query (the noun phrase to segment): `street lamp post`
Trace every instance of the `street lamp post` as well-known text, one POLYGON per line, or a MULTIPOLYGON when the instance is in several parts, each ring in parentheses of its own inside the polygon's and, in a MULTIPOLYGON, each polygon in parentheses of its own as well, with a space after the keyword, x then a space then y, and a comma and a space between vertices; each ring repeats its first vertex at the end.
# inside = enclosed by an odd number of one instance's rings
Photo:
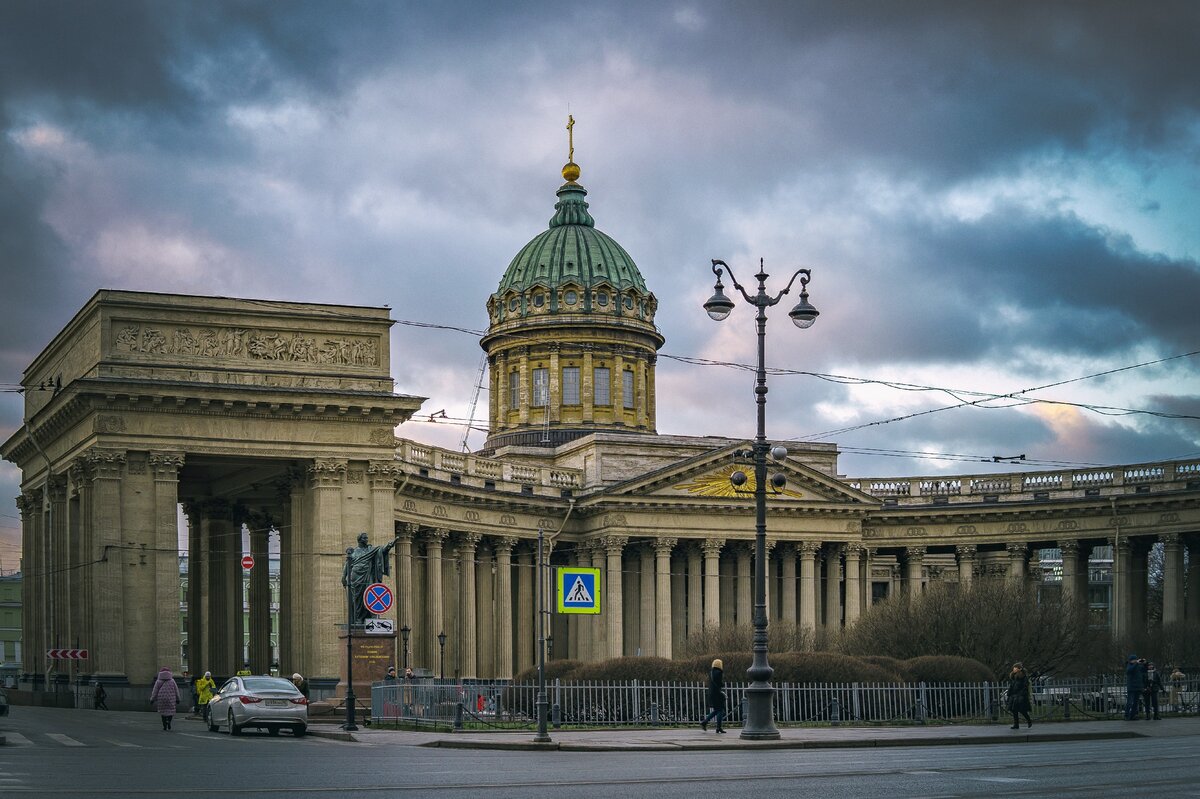
POLYGON ((544 565, 544 535, 542 525, 539 524, 536 550, 537 564, 535 575, 537 583, 536 593, 537 653, 537 663, 538 687, 535 704, 537 716, 537 727, 533 741, 537 743, 547 743, 551 742, 547 726, 548 704, 545 675, 546 646, 545 623, 543 604, 545 600, 544 594, 545 580, 543 571, 544 565))
POLYGON ((440 651, 440 679, 444 681, 445 678, 444 673, 444 650, 447 637, 444 631, 439 633, 437 637, 438 639, 440 651))
MULTIPOLYGON (((356 698, 353 685, 353 631, 355 619, 354 611, 353 590, 352 586, 348 581, 346 589, 348 613, 346 631, 347 636, 346 663, 347 682, 346 703, 346 719, 343 728, 347 731, 357 731, 356 718, 356 698)), ((348 549, 347 554, 348 567, 352 557, 352 550, 348 549)))
MULTIPOLYGON (((760 258, 757 293, 751 295, 739 284, 728 265, 724 261, 713 259, 712 269, 717 278, 713 296, 702 305, 711 319, 721 321, 728 317, 735 305, 724 293, 721 281, 722 267, 728 271, 733 285, 747 302, 757 308, 757 378, 755 390, 757 409, 757 431, 752 452, 755 476, 754 494, 756 517, 752 664, 747 673, 752 683, 746 690, 747 713, 740 738, 755 740, 775 740, 781 736, 773 721, 773 688, 769 682, 773 671, 768 662, 766 598, 766 523, 767 442, 765 432, 765 412, 767 388, 765 358, 766 309, 775 305, 788 293, 798 276, 801 280, 801 298, 788 314, 795 325, 803 329, 811 326, 819 313, 808 301, 807 285, 811 277, 810 269, 799 269, 793 274, 786 287, 773 297, 767 294, 765 282, 768 276, 760 258)), ((778 447, 770 451, 778 460, 786 457, 786 449, 778 447)), ((736 486, 745 482, 745 475, 737 471, 731 478, 736 486)), ((775 475, 773 482, 777 488, 783 485, 782 475, 775 475)))
POLYGON ((403 656, 402 663, 405 673, 407 673, 408 665, 409 640, 411 629, 407 624, 400 628, 401 638, 402 636, 403 656))

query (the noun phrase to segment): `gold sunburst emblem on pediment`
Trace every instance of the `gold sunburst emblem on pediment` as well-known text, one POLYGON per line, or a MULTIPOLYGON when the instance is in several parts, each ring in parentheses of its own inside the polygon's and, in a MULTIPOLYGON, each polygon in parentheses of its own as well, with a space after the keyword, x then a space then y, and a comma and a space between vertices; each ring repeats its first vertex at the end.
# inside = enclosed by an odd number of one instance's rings
MULTIPOLYGON (((747 477, 747 482, 736 490, 730 481, 730 476, 740 468, 733 466, 704 474, 672 487, 677 490, 701 496, 724 497, 739 497, 752 498, 755 488, 755 478, 752 467, 742 468, 747 477)), ((768 484, 767 489, 768 496, 784 495, 797 499, 804 499, 804 494, 786 487, 777 490, 768 484)))

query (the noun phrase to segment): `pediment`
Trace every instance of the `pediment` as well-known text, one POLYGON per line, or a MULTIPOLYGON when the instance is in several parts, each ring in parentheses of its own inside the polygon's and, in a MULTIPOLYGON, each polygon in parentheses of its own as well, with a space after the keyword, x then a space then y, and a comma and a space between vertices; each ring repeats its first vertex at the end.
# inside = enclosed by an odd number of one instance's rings
MULTIPOLYGON (((752 460, 735 455, 739 451, 748 451, 750 444, 744 443, 720 448, 650 472, 610 487, 604 494, 612 497, 701 502, 712 500, 726 504, 731 500, 754 501, 754 468, 752 460), (747 475, 747 482, 736 489, 729 478, 739 469, 747 475)), ((768 484, 767 490, 768 501, 774 504, 781 502, 879 506, 879 500, 792 458, 780 462, 768 461, 768 475, 783 473, 787 483, 779 490, 768 484)))

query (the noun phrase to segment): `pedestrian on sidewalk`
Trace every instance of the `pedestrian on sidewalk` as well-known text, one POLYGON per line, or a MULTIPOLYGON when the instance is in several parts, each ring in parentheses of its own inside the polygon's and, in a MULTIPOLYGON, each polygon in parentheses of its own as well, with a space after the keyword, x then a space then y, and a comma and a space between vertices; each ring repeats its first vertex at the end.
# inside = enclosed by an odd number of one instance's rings
POLYGON ((209 717, 209 704, 215 692, 216 686, 210 671, 205 671, 203 676, 196 681, 197 701, 196 699, 200 714, 206 723, 209 717))
POLYGON ((1140 699, 1145 685, 1145 672, 1143 668, 1145 661, 1138 658, 1136 654, 1130 654, 1127 659, 1126 666, 1126 697, 1125 720, 1136 720, 1138 715, 1140 699))
POLYGON ((701 724, 702 730, 707 731, 707 725, 709 721, 715 718, 716 722, 716 733, 725 734, 722 724, 725 717, 725 701, 723 677, 723 661, 718 658, 713 660, 709 673, 708 696, 708 704, 710 711, 701 724))
POLYGON ((384 682, 389 684, 396 683, 398 680, 396 669, 397 668, 393 665, 387 668, 383 681, 384 682))
POLYGON ((300 673, 294 673, 292 676, 291 681, 304 697, 307 699, 309 698, 309 686, 307 682, 300 673))
POLYGON ((170 731, 172 719, 176 712, 180 696, 180 692, 169 667, 164 666, 159 672, 149 700, 156 708, 162 719, 162 726, 164 731, 170 731))
POLYGON ((1018 715, 1023 715, 1027 723, 1027 727, 1031 728, 1032 724, 1030 713, 1032 706, 1032 683, 1021 662, 1015 662, 1008 678, 1008 698, 1009 708, 1013 718, 1011 729, 1019 729, 1019 720, 1018 715))
POLYGON ((1148 662, 1145 679, 1144 698, 1145 702, 1147 719, 1160 720, 1159 711, 1159 694, 1164 690, 1164 686, 1161 674, 1153 662, 1148 662))
POLYGON ((94 709, 99 710, 108 710, 106 703, 107 693, 99 679, 94 680, 94 709))
POLYGON ((1170 673, 1169 682, 1168 702, 1172 710, 1177 713, 1182 711, 1182 694, 1186 681, 1186 676, 1177 665, 1170 673))

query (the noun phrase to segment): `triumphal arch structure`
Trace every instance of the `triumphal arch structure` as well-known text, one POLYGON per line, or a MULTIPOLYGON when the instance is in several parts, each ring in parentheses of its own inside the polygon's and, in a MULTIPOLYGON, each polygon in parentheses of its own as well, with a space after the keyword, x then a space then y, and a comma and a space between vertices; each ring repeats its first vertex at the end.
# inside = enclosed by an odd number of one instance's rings
MULTIPOLYGON (((346 550, 364 530, 375 545, 397 540, 390 554, 395 626, 410 629, 410 663, 458 678, 509 678, 535 661, 536 535, 542 530, 550 563, 600 568, 605 612, 598 616, 554 617, 551 656, 584 659, 679 653, 688 637, 712 627, 750 624, 754 500, 729 484, 747 443, 735 439, 660 435, 656 428, 657 301, 629 254, 595 226, 575 164, 566 165, 549 226, 518 252, 485 304, 490 326, 481 343, 489 362, 489 438, 478 453, 449 451, 408 439, 403 425, 422 400, 393 392, 388 309, 115 291, 99 291, 25 371, 26 423, 1 449, 22 471, 21 511, 24 536, 24 681, 36 687, 47 671, 45 648, 83 646, 91 653, 83 669, 116 684, 146 685, 161 665, 180 666, 180 532, 187 555, 187 637, 191 667, 228 675, 241 666, 247 624, 251 670, 270 668, 269 607, 278 603, 278 666, 307 675, 320 693, 338 682, 346 596, 339 581, 346 550), (266 569, 253 569, 243 598, 241 557, 279 553, 279 597, 270 597, 266 569)), ((790 444, 791 454, 775 467, 787 481, 768 501, 768 616, 771 623, 818 631, 852 624, 874 601, 917 594, 931 583, 995 579, 1035 582, 1089 603, 1089 572, 1109 574, 1103 620, 1119 635, 1147 622, 1147 552, 1163 544, 1163 621, 1200 620, 1200 459, 1091 469, 907 478, 842 476, 835 444, 790 444)))

